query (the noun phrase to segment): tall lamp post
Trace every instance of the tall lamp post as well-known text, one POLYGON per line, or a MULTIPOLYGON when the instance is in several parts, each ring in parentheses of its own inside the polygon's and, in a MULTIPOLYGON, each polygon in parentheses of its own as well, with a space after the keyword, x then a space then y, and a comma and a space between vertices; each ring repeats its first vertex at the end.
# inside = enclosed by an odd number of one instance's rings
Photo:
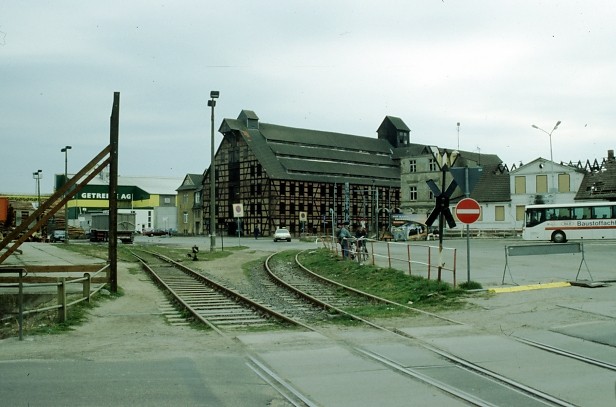
MULTIPOLYGON (((554 163, 553 159, 552 142, 552 134, 558 127, 561 123, 560 119, 559 121, 557 121, 553 129, 549 132, 546 131, 533 124, 532 127, 539 130, 543 132, 549 136, 550 150, 551 171, 552 185, 552 189, 556 191, 556 188, 554 176, 554 163)), ((548 187, 548 191, 549 193, 549 189, 548 187)))
MULTIPOLYGON (((44 178, 43 177, 41 168, 35 172, 33 172, 33 177, 36 181, 36 188, 38 207, 37 205, 37 210, 40 208, 41 204, 40 183, 40 179, 44 178)), ((40 218, 37 218, 37 222, 38 220, 40 218)))
MULTIPOLYGON (((68 180, 68 152, 72 147, 68 145, 61 149, 65 156, 65 157, 64 180, 65 184, 68 180)), ((67 244, 69 243, 68 220, 68 208, 67 203, 65 203, 64 208, 64 212, 65 234, 65 243, 67 244)))
POLYGON ((36 209, 40 208, 41 203, 40 184, 40 179, 43 179, 42 170, 40 169, 33 173, 33 177, 36 181, 36 188, 38 204, 38 208, 36 209))
POLYGON ((211 107, 211 153, 210 176, 210 251, 214 251, 216 244, 216 231, 215 196, 215 158, 214 127, 214 122, 215 118, 214 113, 214 109, 216 105, 216 99, 219 98, 219 91, 210 91, 210 100, 208 100, 208 106, 211 107))

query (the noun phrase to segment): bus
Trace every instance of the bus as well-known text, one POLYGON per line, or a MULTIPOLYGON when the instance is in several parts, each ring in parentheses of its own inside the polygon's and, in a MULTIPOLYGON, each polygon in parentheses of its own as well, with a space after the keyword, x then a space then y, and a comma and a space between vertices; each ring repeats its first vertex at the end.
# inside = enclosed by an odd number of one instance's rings
POLYGON ((525 218, 522 236, 524 240, 542 240, 563 243, 570 239, 616 239, 616 202, 589 202, 554 204, 526 205, 525 210, 525 218))

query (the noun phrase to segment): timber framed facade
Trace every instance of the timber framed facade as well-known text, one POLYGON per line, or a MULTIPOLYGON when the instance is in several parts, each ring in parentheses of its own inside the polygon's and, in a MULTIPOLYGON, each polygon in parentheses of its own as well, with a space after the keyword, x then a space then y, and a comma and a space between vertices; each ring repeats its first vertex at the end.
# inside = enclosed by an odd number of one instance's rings
MULTIPOLYGON (((353 225, 365 224, 372 236, 389 226, 391 216, 400 207, 400 172, 398 162, 393 159, 392 146, 385 137, 374 138, 311 130, 261 123, 254 112, 243 110, 237 119, 225 119, 219 129, 224 137, 215 155, 215 186, 216 233, 237 236, 239 227, 242 234, 251 235, 256 227, 267 237, 278 227, 287 227, 293 233, 327 234, 340 223, 348 221, 353 225), (236 204, 242 204, 243 214, 239 223, 234 214, 236 204)), ((206 233, 210 233, 209 217, 210 209, 208 195, 211 172, 209 167, 203 176, 203 222, 206 233)))

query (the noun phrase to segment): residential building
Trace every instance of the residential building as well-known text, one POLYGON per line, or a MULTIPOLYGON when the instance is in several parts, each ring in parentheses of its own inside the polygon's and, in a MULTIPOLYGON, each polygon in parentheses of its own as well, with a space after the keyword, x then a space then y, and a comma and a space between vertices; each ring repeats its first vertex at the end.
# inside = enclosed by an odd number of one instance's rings
MULTIPOLYGON (((406 214, 410 214, 412 219, 418 222, 424 222, 435 207, 435 193, 428 184, 430 180, 436 185, 439 193, 447 190, 454 179, 450 171, 446 171, 444 182, 439 157, 446 155, 451 158, 453 152, 455 159, 451 167, 463 168, 467 167, 476 174, 477 180, 470 193, 470 197, 485 205, 508 202, 510 198, 508 193, 509 179, 499 157, 495 155, 442 149, 437 147, 411 143, 407 146, 396 150, 395 154, 400 163, 401 179, 401 211, 406 214)), ((465 185, 458 185, 449 196, 453 213, 453 206, 457 201, 466 196, 465 185)), ((493 223, 497 218, 484 209, 477 225, 483 224, 487 227, 494 227, 493 223)))
POLYGON ((203 175, 199 174, 187 174, 184 179, 181 186, 176 189, 177 193, 178 227, 178 233, 185 235, 199 235, 203 234, 203 201, 202 197, 203 191, 203 175))
POLYGON ((524 209, 525 205, 538 204, 565 203, 572 202, 576 199, 576 195, 583 180, 586 172, 582 169, 569 165, 559 164, 540 157, 531 162, 511 171, 511 185, 510 190, 513 213, 512 214, 513 228, 522 229, 524 218, 524 209))

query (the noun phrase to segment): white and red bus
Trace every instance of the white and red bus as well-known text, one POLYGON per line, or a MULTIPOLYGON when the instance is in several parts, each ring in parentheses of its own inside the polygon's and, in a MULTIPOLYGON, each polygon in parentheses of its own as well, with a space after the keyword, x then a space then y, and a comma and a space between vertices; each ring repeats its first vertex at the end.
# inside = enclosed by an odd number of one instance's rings
POLYGON ((563 243, 570 239, 616 239, 616 202, 590 202, 555 204, 527 205, 525 209, 525 222, 522 235, 524 240, 542 240, 563 243))

